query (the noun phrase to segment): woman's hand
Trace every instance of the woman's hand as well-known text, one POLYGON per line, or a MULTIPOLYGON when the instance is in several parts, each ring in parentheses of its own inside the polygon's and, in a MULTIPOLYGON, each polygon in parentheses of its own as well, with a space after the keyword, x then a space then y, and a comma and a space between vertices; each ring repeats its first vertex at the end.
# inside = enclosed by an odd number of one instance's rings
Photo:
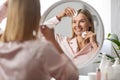
POLYGON ((76 57, 83 55, 90 53, 89 52, 94 52, 97 50, 98 46, 98 44, 96 40, 96 34, 90 31, 87 31, 85 35, 84 34, 85 38, 84 36, 84 42, 85 46, 84 49, 82 49, 75 54, 74 58, 78 58, 76 57), (92 43, 92 47, 93 49, 91 50, 93 51, 91 51, 90 47, 91 45, 92 43), (90 43, 91 43, 91 44, 87 44, 90 43))
POLYGON ((63 11, 56 16, 58 19, 59 20, 63 19, 61 18, 67 16, 71 17, 74 16, 75 12, 75 10, 73 8, 69 7, 68 7, 63 10, 65 11, 63 11))
POLYGON ((63 53, 62 49, 61 48, 55 39, 54 33, 54 29, 51 29, 46 26, 47 25, 42 25, 40 26, 41 30, 41 31, 45 38, 53 44, 60 54, 63 53))
POLYGON ((87 43, 92 42, 90 43, 95 42, 96 42, 96 34, 90 31, 87 31, 85 35, 84 41, 85 40, 87 43))
POLYGON ((86 44, 87 43, 91 43, 93 47, 93 48, 97 48, 98 46, 96 38, 96 34, 90 31, 88 32, 87 33, 85 39, 86 44))
POLYGON ((46 26, 46 25, 42 25, 40 26, 41 30, 41 31, 45 38, 49 41, 53 42, 55 40, 54 33, 54 29, 51 29, 46 26))

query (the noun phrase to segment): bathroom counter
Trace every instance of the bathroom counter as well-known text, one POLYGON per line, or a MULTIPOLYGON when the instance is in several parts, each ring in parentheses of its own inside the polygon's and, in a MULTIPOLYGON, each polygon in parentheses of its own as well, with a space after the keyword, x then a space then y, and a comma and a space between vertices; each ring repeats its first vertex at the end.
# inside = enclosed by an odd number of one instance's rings
MULTIPOLYGON (((79 80, 89 80, 88 77, 89 76, 80 75, 79 78, 79 80)), ((55 80, 53 77, 51 80, 55 80)))
POLYGON ((88 77, 89 76, 85 76, 81 75, 79 76, 79 80, 89 80, 88 77))

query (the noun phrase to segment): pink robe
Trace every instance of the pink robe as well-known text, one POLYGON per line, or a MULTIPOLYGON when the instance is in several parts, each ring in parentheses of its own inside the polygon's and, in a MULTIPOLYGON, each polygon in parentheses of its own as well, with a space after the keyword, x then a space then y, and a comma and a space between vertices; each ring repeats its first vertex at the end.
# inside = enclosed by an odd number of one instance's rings
POLYGON ((74 65, 68 58, 68 57, 63 54, 60 55, 56 49, 51 45, 52 44, 48 42, 43 38, 42 38, 34 41, 33 40, 22 42, 17 42, 15 41, 7 43, 0 43, 0 80, 50 80, 52 76, 53 77, 57 80, 78 80, 78 71, 74 65))

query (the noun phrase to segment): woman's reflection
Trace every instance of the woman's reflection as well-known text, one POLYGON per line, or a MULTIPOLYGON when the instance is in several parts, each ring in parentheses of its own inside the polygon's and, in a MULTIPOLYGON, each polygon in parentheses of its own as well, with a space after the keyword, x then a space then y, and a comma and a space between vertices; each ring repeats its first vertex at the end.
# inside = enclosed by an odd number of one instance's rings
MULTIPOLYGON (((86 9, 81 9, 77 10, 77 11, 72 8, 68 7, 63 10, 65 11, 63 11, 57 15, 55 15, 57 16, 47 21, 45 24, 53 27, 61 21, 63 17, 68 17, 66 16, 72 17, 72 37, 70 38, 68 37, 65 39, 67 43, 71 49, 73 53, 74 57, 75 58, 79 56, 84 55, 90 53, 95 53, 96 49, 97 51, 98 45, 98 44, 96 40, 96 34, 94 32, 94 25, 93 21, 92 16, 88 10, 86 9)), ((63 39, 60 35, 56 35, 57 41, 58 39, 60 44, 61 44, 64 38, 63 39)))

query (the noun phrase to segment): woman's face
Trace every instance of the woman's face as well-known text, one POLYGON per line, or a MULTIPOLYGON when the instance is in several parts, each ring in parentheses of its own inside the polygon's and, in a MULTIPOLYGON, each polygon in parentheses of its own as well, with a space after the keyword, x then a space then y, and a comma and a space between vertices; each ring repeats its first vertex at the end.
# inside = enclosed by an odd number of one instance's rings
POLYGON ((88 28, 92 26, 91 25, 86 15, 85 15, 81 13, 80 13, 75 17, 73 17, 72 22, 73 31, 74 31, 76 35, 81 35, 82 32, 87 31, 90 29, 88 28))

